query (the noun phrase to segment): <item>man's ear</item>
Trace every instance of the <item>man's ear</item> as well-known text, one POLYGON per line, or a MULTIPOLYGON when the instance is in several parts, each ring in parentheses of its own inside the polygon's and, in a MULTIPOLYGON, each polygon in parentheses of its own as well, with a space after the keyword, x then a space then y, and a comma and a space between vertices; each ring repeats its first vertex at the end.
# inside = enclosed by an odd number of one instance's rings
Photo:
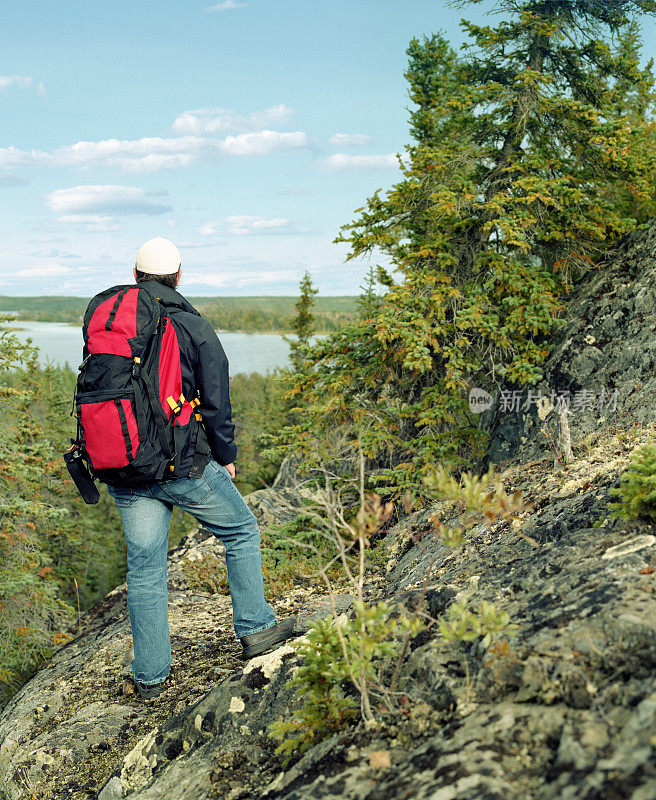
POLYGON ((175 283, 176 289, 179 284, 181 279, 181 268, 180 266, 176 274, 176 285, 175 283))
POLYGON ((136 268, 137 267, 133 268, 133 272, 135 283, 137 282, 137 272, 136 268))

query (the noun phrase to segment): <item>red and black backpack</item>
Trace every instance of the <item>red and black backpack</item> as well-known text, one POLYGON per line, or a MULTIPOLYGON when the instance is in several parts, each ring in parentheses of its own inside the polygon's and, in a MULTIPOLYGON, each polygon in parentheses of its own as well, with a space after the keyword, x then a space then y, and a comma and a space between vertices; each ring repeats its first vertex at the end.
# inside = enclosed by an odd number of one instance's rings
POLYGON ((164 307, 149 291, 136 285, 112 287, 96 295, 88 304, 83 323, 84 359, 79 369, 74 406, 77 423, 77 439, 74 443, 93 475, 103 482, 120 486, 131 486, 179 477, 179 466, 187 451, 195 446, 201 419, 198 398, 184 398, 182 391, 180 353, 176 333, 164 307))

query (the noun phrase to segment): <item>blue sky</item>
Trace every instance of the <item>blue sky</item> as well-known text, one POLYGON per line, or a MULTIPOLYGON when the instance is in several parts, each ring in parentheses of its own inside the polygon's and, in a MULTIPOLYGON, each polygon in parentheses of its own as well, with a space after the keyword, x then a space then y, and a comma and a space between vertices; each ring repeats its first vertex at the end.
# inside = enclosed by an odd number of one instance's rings
MULTIPOLYGON (((403 76, 409 39, 442 29, 456 46, 462 42, 459 17, 481 20, 489 2, 462 11, 438 0, 232 0, 216 1, 35 0, 7 5, 3 12, 2 49, 0 53, 0 238, 0 294, 91 294, 113 283, 128 282, 138 245, 155 235, 167 236, 179 246, 183 260, 183 293, 213 295, 296 294, 300 278, 307 269, 322 294, 357 294, 369 264, 345 262, 346 247, 331 243, 341 227, 376 189, 391 186, 399 176, 395 155, 407 144, 407 91, 403 76)), ((651 19, 645 25, 646 54, 656 54, 656 27, 651 19)))

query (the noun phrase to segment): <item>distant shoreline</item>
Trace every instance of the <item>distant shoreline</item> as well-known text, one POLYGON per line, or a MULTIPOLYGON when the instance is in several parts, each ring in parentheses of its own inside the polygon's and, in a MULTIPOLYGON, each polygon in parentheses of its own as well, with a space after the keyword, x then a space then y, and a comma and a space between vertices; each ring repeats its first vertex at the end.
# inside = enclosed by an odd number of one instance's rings
MULTIPOLYGON (((188 300, 216 330, 227 333, 293 335, 292 322, 298 312, 296 305, 298 297, 286 296, 259 296, 205 297, 187 296, 188 300)), ((0 295, 0 316, 7 315, 14 323, 26 322, 62 323, 79 327, 88 304, 88 298, 73 296, 10 296, 0 295)), ((315 332, 319 335, 325 335, 339 330, 356 320, 358 308, 358 297, 349 295, 315 296, 312 308, 315 332)))
MULTIPOLYGON (((274 330, 225 329, 215 328, 217 334, 226 333, 236 333, 246 335, 263 335, 296 336, 295 332, 291 330, 286 331, 274 330)), ((15 323, 47 323, 67 326, 70 327, 81 328, 81 323, 77 322, 71 322, 59 320, 35 319, 16 317, 15 323)), ((15 331, 24 331, 27 329, 13 324, 11 319, 7 322, 0 322, 0 330, 12 332, 15 331)), ((318 329, 312 333, 320 336, 327 335, 334 331, 318 329)))

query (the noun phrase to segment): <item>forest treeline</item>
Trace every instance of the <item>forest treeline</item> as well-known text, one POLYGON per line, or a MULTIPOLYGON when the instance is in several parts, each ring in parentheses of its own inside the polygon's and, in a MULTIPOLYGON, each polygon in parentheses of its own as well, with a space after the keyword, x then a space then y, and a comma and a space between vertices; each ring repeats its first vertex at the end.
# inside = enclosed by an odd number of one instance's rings
MULTIPOLYGON (((288 333, 292 331, 295 297, 279 296, 225 297, 197 297, 189 296, 188 300, 208 319, 217 330, 246 332, 277 333, 288 333)), ((0 313, 26 320, 81 324, 89 298, 62 296, 44 296, 28 297, 0 296, 0 313)), ((356 307, 356 297, 351 296, 318 297, 314 310, 315 332, 321 334, 338 330, 353 319, 356 307)))
MULTIPOLYGON (((291 367, 269 377, 237 376, 231 384, 237 436, 239 486, 245 492, 271 481, 283 457, 290 455, 299 471, 312 477, 312 470, 355 497, 373 490, 402 513, 434 500, 437 465, 456 473, 479 466, 487 440, 468 404, 468 388, 517 388, 539 382, 569 291, 584 272, 595 268, 618 241, 656 215, 656 100, 652 64, 642 64, 639 12, 656 13, 656 0, 621 0, 595 4, 585 0, 499 0, 493 26, 462 22, 468 46, 457 51, 439 34, 410 41, 406 74, 411 99, 409 140, 397 184, 368 198, 337 239, 350 245, 350 258, 371 255, 374 261, 359 298, 318 298, 306 274, 298 298, 191 298, 218 329, 246 329, 246 321, 270 313, 283 330, 295 330, 291 367), (326 317, 340 321, 331 332, 326 317), (329 333, 316 341, 312 332, 329 333)), ((72 433, 70 407, 73 373, 38 368, 34 352, 0 329, 0 686, 8 696, 48 652, 78 608, 87 606, 124 576, 122 531, 115 510, 105 494, 97 508, 85 507, 70 484, 60 455, 72 433)), ((81 314, 85 302, 66 308, 67 298, 50 298, 61 313, 81 314)), ((176 517, 172 535, 178 537, 188 521, 176 517)), ((358 517, 357 504, 341 513, 358 517)))

